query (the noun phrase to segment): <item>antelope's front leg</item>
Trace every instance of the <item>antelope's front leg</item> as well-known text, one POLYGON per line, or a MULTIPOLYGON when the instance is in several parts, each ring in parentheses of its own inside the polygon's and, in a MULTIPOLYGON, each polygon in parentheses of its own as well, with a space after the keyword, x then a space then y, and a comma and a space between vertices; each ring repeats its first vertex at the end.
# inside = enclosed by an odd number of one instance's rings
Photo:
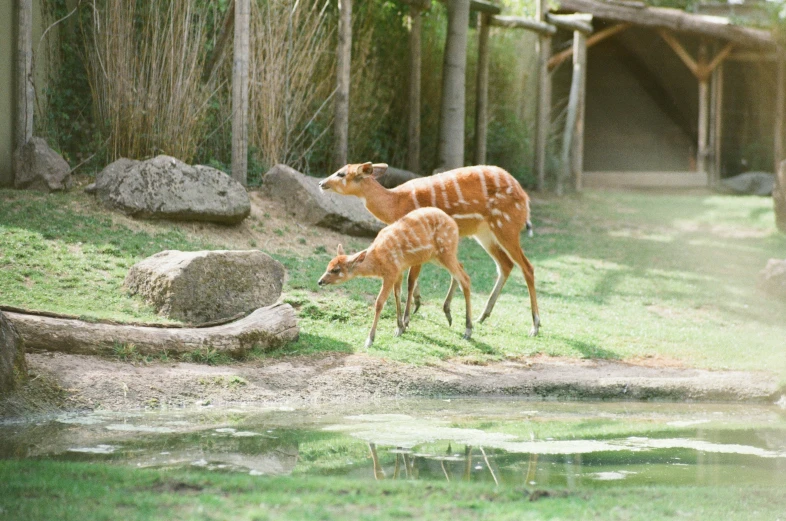
POLYGON ((383 280, 383 285, 377 298, 375 304, 375 314, 372 326, 365 344, 365 348, 368 349, 373 343, 379 318, 385 303, 393 287, 393 281, 383 280))
POLYGON ((407 328, 409 324, 411 315, 410 313, 413 297, 415 297, 415 309, 412 314, 416 312, 419 306, 419 292, 417 296, 415 293, 418 289, 417 281, 423 265, 417 265, 410 268, 408 278, 408 289, 407 298, 404 315, 404 327, 407 328))

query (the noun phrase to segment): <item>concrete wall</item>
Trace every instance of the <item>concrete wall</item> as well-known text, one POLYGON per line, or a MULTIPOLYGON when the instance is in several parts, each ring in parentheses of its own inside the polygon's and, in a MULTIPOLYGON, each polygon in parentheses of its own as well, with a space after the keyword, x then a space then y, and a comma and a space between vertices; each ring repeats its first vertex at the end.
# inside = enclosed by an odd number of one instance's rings
POLYGON ((0 34, 4 36, 0 45, 0 186, 7 186, 13 183, 12 160, 14 133, 14 108, 15 84, 14 64, 16 44, 16 13, 14 0, 0 0, 0 34))

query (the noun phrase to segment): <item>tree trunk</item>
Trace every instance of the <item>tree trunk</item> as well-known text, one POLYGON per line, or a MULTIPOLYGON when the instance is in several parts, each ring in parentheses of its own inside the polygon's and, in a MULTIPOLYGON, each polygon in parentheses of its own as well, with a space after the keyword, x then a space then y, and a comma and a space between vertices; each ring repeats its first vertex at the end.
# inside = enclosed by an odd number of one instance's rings
POLYGON ((478 60, 477 64, 476 105, 475 138, 475 151, 474 164, 486 164, 487 137, 488 111, 488 89, 489 67, 489 51, 488 47, 489 27, 489 21, 490 15, 486 14, 481 14, 478 30, 478 60))
POLYGON ((18 29, 17 52, 17 96, 15 142, 15 148, 20 148, 32 137, 33 127, 34 91, 32 81, 32 51, 33 47, 32 38, 32 0, 18 0, 18 29))
POLYGON ((444 57, 438 152, 438 164, 440 169, 449 170, 463 166, 464 162, 465 95, 465 84, 467 53, 467 42, 470 6, 469 0, 448 0, 447 4, 448 14, 448 31, 444 57))
POLYGON ((6 318, 15 326, 27 349, 36 349, 81 354, 111 354, 120 346, 134 346, 137 353, 142 355, 169 354, 176 355, 209 348, 234 356, 241 356, 255 347, 266 349, 278 347, 297 338, 299 330, 294 311, 288 304, 278 304, 258 309, 241 320, 211 327, 197 328, 174 328, 85 322, 78 320, 11 312, 5 312, 6 318))
POLYGON ((233 112, 232 127, 232 177, 243 185, 247 185, 248 124, 249 89, 248 91, 250 5, 250 0, 237 0, 235 7, 233 62, 232 95, 232 108, 233 112))
POLYGON ((349 99, 350 89, 350 74, 352 35, 351 19, 352 15, 352 0, 338 0, 339 11, 337 62, 337 85, 335 107, 334 132, 335 136, 333 160, 335 169, 339 169, 348 162, 349 99))
POLYGON ((773 192, 774 207, 776 223, 777 228, 782 232, 786 233, 786 159, 780 163, 780 164, 776 174, 775 184, 773 192))
MULTIPOLYGON (((536 106, 536 111, 534 145, 534 172, 537 177, 537 191, 545 191, 546 161, 547 142, 550 124, 551 98, 551 80, 548 68, 548 63, 551 53, 551 36, 547 33, 540 33, 538 39, 538 90, 536 106)), ((543 22, 548 11, 547 0, 537 0, 537 8, 536 17, 538 21, 543 22)))
POLYGON ((420 173, 420 109, 421 97, 420 93, 421 81, 421 35, 422 29, 421 12, 419 8, 411 5, 410 10, 411 23, 409 40, 410 46, 410 72, 409 95, 409 116, 408 139, 408 169, 416 173, 420 173))

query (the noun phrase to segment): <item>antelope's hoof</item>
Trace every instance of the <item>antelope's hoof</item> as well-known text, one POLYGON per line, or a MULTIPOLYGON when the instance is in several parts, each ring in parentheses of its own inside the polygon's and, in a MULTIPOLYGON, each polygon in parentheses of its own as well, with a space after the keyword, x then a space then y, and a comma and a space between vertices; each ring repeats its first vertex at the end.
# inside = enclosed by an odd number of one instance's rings
POLYGON ((449 325, 450 326, 452 326, 452 315, 450 311, 451 310, 445 310, 444 312, 449 325))
POLYGON ((364 345, 364 349, 367 350, 372 346, 373 342, 373 338, 369 337, 366 341, 364 345))
POLYGON ((539 328, 538 327, 534 327, 530 330, 529 335, 530 337, 534 337, 538 336, 539 330, 539 328))
POLYGON ((487 319, 490 315, 490 313, 485 313, 484 312, 478 321, 479 323, 483 323, 485 319, 487 319))
POLYGON ((394 335, 396 337, 400 337, 405 331, 405 327, 399 327, 397 328, 396 329, 394 335))
POLYGON ((468 340, 471 339, 472 329, 473 328, 469 327, 465 329, 465 331, 463 337, 464 340, 468 340))
POLYGON ((414 300, 414 307, 412 313, 413 315, 418 312, 419 309, 421 305, 421 300, 419 297, 415 297, 414 300))

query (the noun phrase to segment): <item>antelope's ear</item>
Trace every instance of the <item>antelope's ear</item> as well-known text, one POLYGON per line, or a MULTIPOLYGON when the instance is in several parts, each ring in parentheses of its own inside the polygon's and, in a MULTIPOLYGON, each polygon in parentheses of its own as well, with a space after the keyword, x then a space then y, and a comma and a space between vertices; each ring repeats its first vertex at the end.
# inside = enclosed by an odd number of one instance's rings
POLYGON ((373 175, 374 171, 373 166, 371 162, 367 162, 358 166, 357 171, 357 173, 363 176, 373 175))
POLYGON ((340 243, 337 248, 337 255, 344 255, 344 250, 342 245, 340 243))
POLYGON ((385 174, 388 168, 388 164, 384 163, 376 163, 372 165, 373 169, 373 177, 376 179, 380 177, 385 174))
POLYGON ((355 255, 355 256, 352 262, 353 266, 358 263, 361 263, 365 258, 368 250, 364 250, 355 255))

